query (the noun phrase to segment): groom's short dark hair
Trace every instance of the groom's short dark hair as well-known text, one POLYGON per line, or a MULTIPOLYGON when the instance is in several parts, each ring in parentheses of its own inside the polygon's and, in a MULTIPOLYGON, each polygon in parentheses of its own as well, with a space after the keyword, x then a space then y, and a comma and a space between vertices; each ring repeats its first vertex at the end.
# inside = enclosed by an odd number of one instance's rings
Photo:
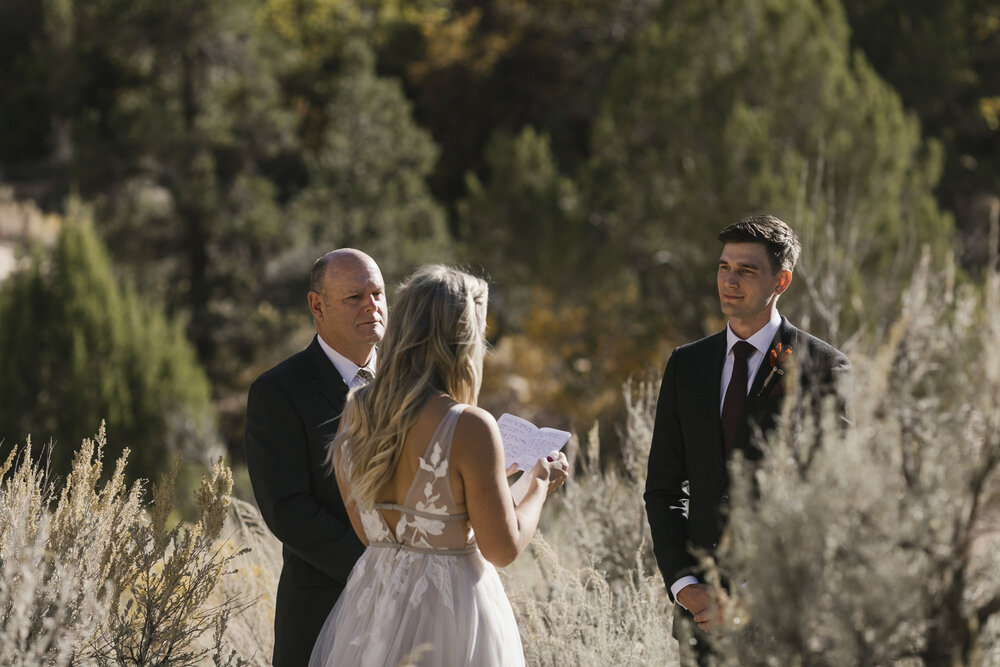
POLYGON ((719 240, 724 243, 761 243, 765 244, 772 269, 776 272, 782 270, 793 271, 801 248, 798 239, 788 225, 775 216, 768 214, 759 214, 745 217, 738 222, 725 227, 719 234, 719 240))

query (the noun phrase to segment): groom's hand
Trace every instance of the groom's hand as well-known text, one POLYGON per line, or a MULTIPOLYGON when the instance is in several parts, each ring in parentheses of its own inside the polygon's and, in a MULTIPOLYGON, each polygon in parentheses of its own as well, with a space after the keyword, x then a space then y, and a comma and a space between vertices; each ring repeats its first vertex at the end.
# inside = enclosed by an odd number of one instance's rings
POLYGON ((677 594, 677 601, 690 612, 701 630, 710 633, 721 625, 723 618, 723 609, 714 594, 711 586, 699 583, 686 586, 677 594))
POLYGON ((677 593, 677 601, 694 616, 704 611, 708 606, 714 602, 710 586, 700 583, 696 583, 687 585, 677 593))

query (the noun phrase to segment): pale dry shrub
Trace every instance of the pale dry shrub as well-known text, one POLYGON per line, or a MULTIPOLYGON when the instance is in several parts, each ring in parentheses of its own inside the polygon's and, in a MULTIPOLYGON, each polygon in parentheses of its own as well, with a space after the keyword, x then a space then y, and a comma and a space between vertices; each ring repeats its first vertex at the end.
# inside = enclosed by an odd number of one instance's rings
POLYGON ((854 350, 849 404, 853 425, 844 428, 831 401, 820 416, 794 415, 790 399, 778 430, 765 445, 766 457, 754 470, 734 463, 731 523, 719 557, 733 596, 729 620, 750 621, 750 631, 734 631, 714 640, 721 665, 998 665, 997 626, 1000 609, 1000 543, 997 539, 998 487, 1000 483, 1000 290, 994 277, 984 289, 955 286, 954 271, 933 272, 926 261, 904 296, 901 316, 888 335, 869 351, 854 350))
POLYGON ((518 576, 505 578, 521 633, 526 658, 529 665, 678 665, 677 645, 671 636, 671 608, 662 579, 655 566, 642 498, 657 390, 655 382, 628 383, 623 387, 627 421, 621 431, 620 460, 602 459, 597 427, 590 431, 579 457, 578 471, 559 494, 548 500, 541 524, 549 540, 537 534, 527 554, 537 567, 538 577, 528 577, 524 563, 519 563, 518 576))
POLYGON ((273 647, 273 632, 275 595, 282 565, 281 544, 266 527, 257 508, 252 504, 233 498, 223 534, 230 536, 225 545, 226 552, 235 554, 233 573, 220 581, 215 593, 218 599, 240 596, 252 603, 229 623, 225 632, 225 640, 228 645, 239 647, 240 653, 250 665, 265 667, 270 664, 273 647))
POLYGON ((541 525, 566 563, 591 566, 611 581, 629 579, 634 573, 638 557, 646 572, 656 572, 656 565, 652 555, 650 534, 642 501, 658 386, 653 381, 629 382, 623 388, 626 421, 619 431, 620 439, 613 451, 621 457, 612 460, 602 451, 597 424, 591 429, 575 457, 575 472, 565 489, 546 503, 546 514, 541 525))
POLYGON ((517 619, 527 664, 552 666, 573 665, 677 665, 677 646, 670 633, 671 625, 668 602, 662 580, 658 575, 648 575, 639 561, 611 583, 605 573, 586 566, 567 566, 562 562, 563 554, 537 533, 530 548, 544 580, 543 587, 530 587, 508 580, 507 588, 517 619))
POLYGON ((133 554, 118 535, 119 528, 141 519, 141 485, 126 487, 123 474, 127 454, 122 456, 110 478, 98 489, 97 484, 102 468, 100 453, 106 440, 103 425, 94 440, 86 439, 74 458, 72 469, 57 499, 55 486, 48 481, 40 462, 32 461, 30 439, 18 458, 16 448, 0 471, 0 560, 4 566, 0 592, 2 615, 0 622, 0 664, 63 665, 79 656, 81 644, 106 620, 113 600, 106 582, 128 567, 133 554))
POLYGON ((9 526, 7 546, 15 546, 17 555, 2 559, 0 592, 0 664, 16 666, 53 665, 68 665, 74 654, 74 650, 82 635, 81 629, 91 623, 100 621, 106 613, 106 607, 99 599, 93 585, 81 590, 75 584, 84 578, 76 565, 65 561, 52 563, 39 571, 37 564, 46 562, 45 544, 49 534, 49 518, 43 516, 18 522, 18 526, 9 526), (34 523, 33 529, 28 528, 28 523, 34 523))
POLYGON ((168 531, 166 525, 173 506, 174 485, 180 460, 175 459, 169 471, 154 490, 150 523, 138 522, 128 527, 127 542, 136 546, 129 568, 116 581, 110 616, 85 649, 84 657, 98 665, 198 665, 210 660, 217 665, 246 664, 234 651, 224 649, 223 635, 232 616, 240 612, 246 601, 238 596, 230 596, 213 605, 208 602, 220 579, 231 572, 232 561, 243 552, 228 553, 218 539, 231 501, 232 475, 219 459, 194 494, 199 517, 194 525, 180 523, 168 531))
POLYGON ((229 470, 218 461, 194 496, 200 517, 195 525, 181 524, 167 531, 166 525, 171 509, 176 463, 155 492, 151 516, 147 516, 142 483, 125 486, 126 449, 108 479, 101 484, 106 433, 103 424, 93 440, 87 438, 74 456, 72 469, 59 491, 40 465, 32 461, 29 444, 17 459, 14 452, 0 469, 0 629, 0 665, 193 665, 211 661, 218 665, 242 664, 233 651, 224 650, 223 632, 229 619, 240 610, 240 601, 229 597, 210 606, 205 604, 235 556, 222 553, 217 539, 228 508, 232 482, 229 470))

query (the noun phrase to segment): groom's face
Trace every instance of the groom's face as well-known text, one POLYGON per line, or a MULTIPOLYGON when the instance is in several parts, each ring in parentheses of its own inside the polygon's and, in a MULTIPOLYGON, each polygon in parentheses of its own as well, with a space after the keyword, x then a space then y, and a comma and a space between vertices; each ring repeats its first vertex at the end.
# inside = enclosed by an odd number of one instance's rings
POLYGON ((750 328, 752 333, 765 324, 770 317, 771 309, 779 295, 787 286, 792 274, 787 271, 775 271, 770 263, 766 247, 763 243, 726 243, 718 262, 717 284, 722 312, 729 317, 731 323, 743 325, 750 328))

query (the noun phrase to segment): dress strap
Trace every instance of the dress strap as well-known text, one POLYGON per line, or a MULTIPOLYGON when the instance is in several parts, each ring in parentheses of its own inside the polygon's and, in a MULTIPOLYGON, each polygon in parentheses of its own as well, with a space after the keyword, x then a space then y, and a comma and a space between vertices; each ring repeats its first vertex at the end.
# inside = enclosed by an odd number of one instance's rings
POLYGON ((459 417, 469 405, 457 403, 450 407, 441 420, 426 447, 422 458, 421 469, 417 472, 403 501, 405 506, 414 507, 420 502, 426 502, 425 492, 428 482, 441 496, 438 506, 457 508, 446 474, 449 464, 454 433, 459 417))
POLYGON ((425 452, 424 457, 429 459, 431 455, 432 449, 436 443, 440 445, 442 449, 442 455, 445 459, 450 458, 454 431, 459 418, 468 405, 460 403, 456 403, 450 407, 440 422, 433 436, 429 442, 425 452))

